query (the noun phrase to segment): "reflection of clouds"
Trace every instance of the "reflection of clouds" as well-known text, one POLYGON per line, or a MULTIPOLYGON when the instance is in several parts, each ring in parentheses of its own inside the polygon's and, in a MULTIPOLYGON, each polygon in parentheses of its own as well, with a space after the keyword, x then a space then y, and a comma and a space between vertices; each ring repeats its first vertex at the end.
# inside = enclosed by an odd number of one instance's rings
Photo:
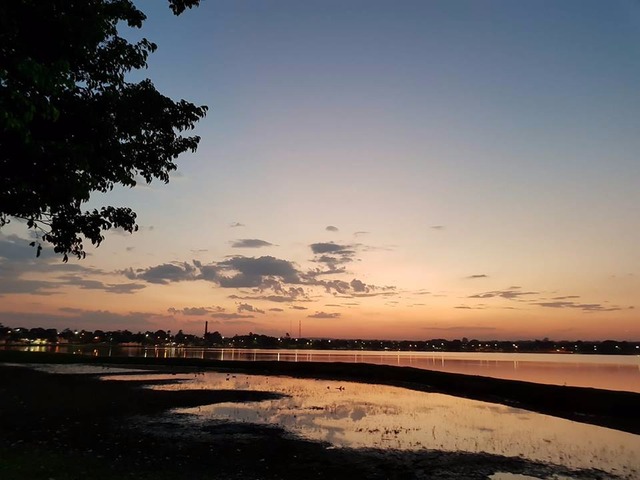
POLYGON ((361 407, 354 407, 352 411, 350 417, 353 421, 358 421, 366 417, 367 413, 365 409, 361 407))
POLYGON ((349 418, 351 413, 351 409, 346 405, 338 405, 334 404, 329 406, 325 411, 325 417, 333 419, 344 419, 349 418))
POLYGON ((279 426, 296 435, 312 440, 329 442, 337 446, 413 450, 434 450, 496 454, 536 461, 560 464, 573 468, 591 468, 596 463, 601 470, 630 472, 628 466, 637 464, 634 452, 640 451, 640 437, 591 425, 582 424, 509 407, 438 394, 419 392, 393 387, 343 382, 243 375, 231 379, 222 374, 209 372, 182 385, 166 385, 154 387, 165 389, 192 388, 254 390, 281 393, 289 396, 281 399, 238 404, 220 404, 191 409, 179 409, 177 413, 190 413, 201 422, 224 420, 279 426))

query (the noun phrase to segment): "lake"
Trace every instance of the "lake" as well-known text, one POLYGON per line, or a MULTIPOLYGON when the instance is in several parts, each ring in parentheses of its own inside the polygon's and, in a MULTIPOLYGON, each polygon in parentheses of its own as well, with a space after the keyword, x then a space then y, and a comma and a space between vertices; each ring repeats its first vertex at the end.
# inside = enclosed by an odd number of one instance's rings
POLYGON ((447 372, 549 384, 587 387, 640 393, 640 356, 632 355, 530 354, 525 353, 453 352, 412 352, 366 351, 245 349, 181 347, 158 347, 60 346, 56 347, 32 346, 11 348, 32 351, 51 351, 99 356, 157 357, 167 358, 176 357, 228 361, 264 361, 368 363, 403 366, 447 372))
MULTIPOLYGON (((206 435, 206 426, 226 422, 255 424, 282 428, 293 435, 311 440, 326 442, 329 448, 368 448, 420 452, 433 451, 490 454, 582 470, 568 476, 551 476, 543 478, 609 478, 636 479, 640 473, 640 436, 592 425, 584 424, 510 407, 434 393, 428 393, 381 385, 356 384, 348 382, 212 372, 170 375, 83 365, 43 365, 35 367, 54 373, 74 373, 99 374, 104 380, 138 381, 156 381, 164 379, 172 383, 151 385, 145 388, 168 390, 194 389, 263 391, 284 394, 282 398, 262 401, 241 403, 231 402, 176 409, 166 415, 165 419, 154 417, 131 418, 132 427, 153 431, 168 438, 172 435, 206 435)), ((505 473, 493 479, 539 478, 505 473)))

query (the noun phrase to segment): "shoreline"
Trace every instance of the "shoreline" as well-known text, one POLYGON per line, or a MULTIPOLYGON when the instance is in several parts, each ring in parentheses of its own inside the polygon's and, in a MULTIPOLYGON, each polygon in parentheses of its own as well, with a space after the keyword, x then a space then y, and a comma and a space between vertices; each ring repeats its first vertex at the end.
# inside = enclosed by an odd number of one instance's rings
POLYGON ((640 435, 640 419, 637 415, 637 407, 640 403, 640 393, 541 384, 419 369, 411 367, 365 364, 317 362, 235 361, 204 360, 187 358, 93 357, 65 354, 0 351, 0 363, 76 363, 158 367, 174 369, 232 371, 262 375, 281 375, 303 378, 339 380, 361 383, 380 384, 427 392, 437 393, 510 406, 579 422, 591 424, 640 435))
MULTIPOLYGON (((171 413, 172 409, 220 403, 238 404, 272 399, 281 394, 258 391, 232 390, 156 390, 142 387, 167 380, 124 381, 99 379, 100 373, 56 374, 33 369, 23 360, 22 365, 0 365, 0 477, 4 480, 76 480, 83 477, 98 480, 173 480, 177 478, 196 480, 228 479, 257 480, 344 479, 365 478, 371 480, 489 480, 495 473, 510 474, 512 478, 572 478, 578 480, 631 480, 635 469, 620 475, 594 468, 576 469, 557 464, 480 452, 450 451, 434 449, 398 450, 387 448, 338 448, 325 441, 308 440, 290 433, 281 427, 229 421, 212 421, 199 426, 182 422, 181 414, 171 413)), ((156 365, 146 366, 150 372, 199 374, 201 367, 156 365)), ((100 364, 76 358, 73 363, 100 364)), ((109 366, 127 366, 115 363, 109 366)))

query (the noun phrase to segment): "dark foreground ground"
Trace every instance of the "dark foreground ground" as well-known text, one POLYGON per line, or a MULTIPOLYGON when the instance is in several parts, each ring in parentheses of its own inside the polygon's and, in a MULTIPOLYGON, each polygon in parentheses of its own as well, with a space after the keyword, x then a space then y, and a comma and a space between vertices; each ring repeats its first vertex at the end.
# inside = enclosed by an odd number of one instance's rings
MULTIPOLYGON (((136 478, 141 479, 303 479, 312 478, 335 479, 483 479, 496 472, 524 473, 542 478, 554 474, 570 474, 566 470, 513 458, 478 454, 446 453, 437 451, 401 452, 388 450, 332 448, 325 444, 293 438, 278 429, 242 424, 204 425, 198 435, 181 435, 180 427, 160 415, 170 408, 189 407, 220 402, 240 402, 274 398, 272 393, 222 390, 214 391, 193 390, 165 391, 142 389, 139 382, 101 381, 90 375, 52 375, 17 366, 0 365, 0 480, 43 479, 47 480, 136 478), (135 428, 130 420, 133 415, 154 419, 158 427, 152 431, 135 428)), ((368 375, 379 374, 378 383, 392 383, 440 391, 444 388, 408 380, 405 376, 411 373, 394 367, 370 370, 366 367, 346 370, 333 367, 299 364, 307 368, 305 376, 350 379, 360 371, 360 381, 375 382, 368 375), (393 369, 397 370, 394 382, 390 376, 393 369)), ((265 372, 303 376, 304 371, 272 371, 283 366, 244 364, 255 373, 265 372)), ((0 362, 51 360, 46 357, 15 356, 0 352, 0 362)), ((570 472, 572 478, 589 479, 613 478, 597 471, 570 472)), ((174 364, 161 366, 162 370, 184 371, 194 367, 174 364)), ((635 395, 633 404, 637 409, 639 395, 635 395)), ((460 380, 450 376, 449 383, 460 380)), ((634 419, 636 411, 626 419, 634 419)))

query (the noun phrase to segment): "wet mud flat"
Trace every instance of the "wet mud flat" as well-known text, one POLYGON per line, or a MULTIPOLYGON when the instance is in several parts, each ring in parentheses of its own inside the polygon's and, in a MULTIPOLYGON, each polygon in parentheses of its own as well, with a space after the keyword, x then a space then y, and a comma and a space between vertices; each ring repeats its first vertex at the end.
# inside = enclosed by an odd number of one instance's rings
POLYGON ((67 363, 89 363, 163 369, 171 368, 175 371, 196 371, 204 369, 238 372, 261 375, 283 375, 300 378, 341 380, 401 387, 426 392, 439 393, 514 407, 584 423, 592 424, 640 435, 639 393, 580 387, 549 385, 427 370, 408 367, 330 362, 222 361, 182 358, 98 357, 87 357, 78 355, 6 351, 0 351, 0 362, 67 363))
MULTIPOLYGON (((487 478, 495 472, 521 473, 546 478, 552 475, 565 475, 571 478, 594 479, 616 478, 595 470, 576 472, 518 459, 482 454, 448 453, 437 451, 401 452, 392 450, 332 448, 327 444, 294 438, 278 428, 229 422, 204 425, 199 431, 187 430, 162 413, 169 409, 225 402, 261 401, 274 398, 275 394, 267 392, 224 390, 188 390, 166 391, 141 388, 144 384, 154 384, 153 380, 142 382, 101 381, 94 375, 56 375, 16 366, 0 366, 0 479, 150 478, 191 478, 298 479, 303 478, 476 479, 487 478), (152 428, 140 429, 132 419, 143 416, 152 428)), ((154 370, 165 375, 169 370, 164 367, 154 370)), ((193 371, 174 367, 173 371, 193 371)))

